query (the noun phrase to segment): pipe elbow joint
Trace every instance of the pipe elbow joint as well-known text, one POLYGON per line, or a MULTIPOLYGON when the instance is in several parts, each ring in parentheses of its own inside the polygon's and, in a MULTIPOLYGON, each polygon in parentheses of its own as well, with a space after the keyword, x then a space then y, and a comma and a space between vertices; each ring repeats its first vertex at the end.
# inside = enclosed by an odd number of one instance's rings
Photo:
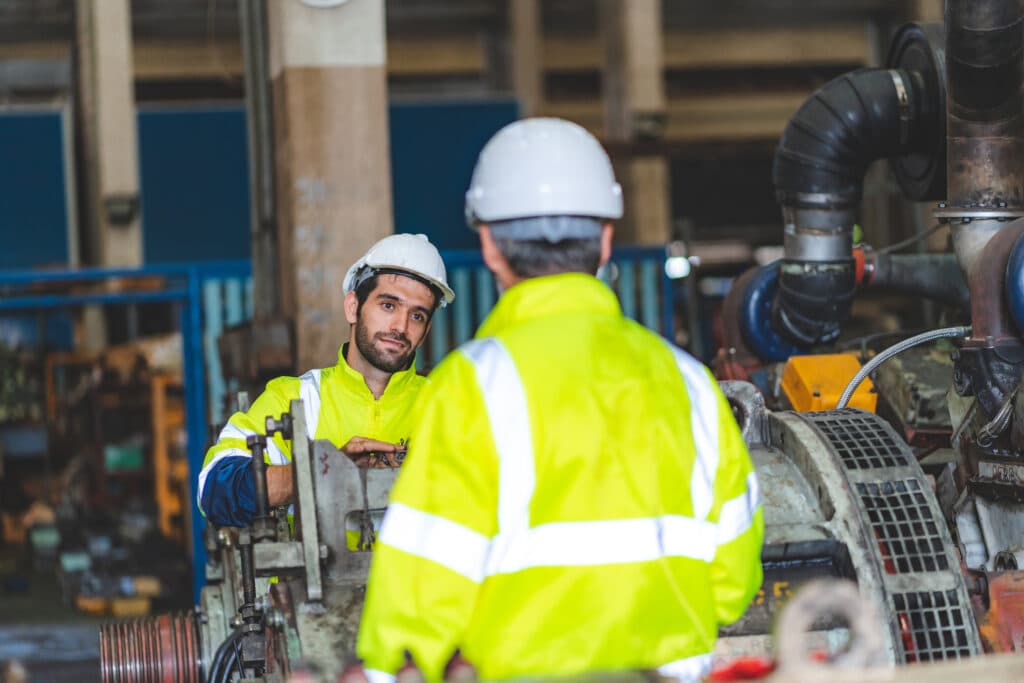
POLYGON ((757 268, 742 295, 738 309, 739 317, 739 328, 745 344, 758 358, 765 362, 781 362, 793 355, 800 355, 805 351, 777 331, 773 321, 773 310, 779 290, 779 261, 757 268))
POLYGON ((814 261, 783 260, 779 266, 778 293, 772 306, 771 314, 772 324, 778 333, 795 345, 806 347, 833 342, 839 335, 842 324, 848 319, 856 291, 855 263, 853 259, 843 261, 824 262, 814 261))

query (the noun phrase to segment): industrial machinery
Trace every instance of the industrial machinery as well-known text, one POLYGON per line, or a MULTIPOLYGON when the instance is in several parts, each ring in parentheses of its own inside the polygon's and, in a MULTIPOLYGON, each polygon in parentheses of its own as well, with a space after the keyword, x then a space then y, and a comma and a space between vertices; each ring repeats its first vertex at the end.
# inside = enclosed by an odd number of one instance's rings
MULTIPOLYGON (((725 382, 722 386, 736 412, 756 466, 766 505, 765 586, 744 617, 722 631, 721 652, 768 653, 774 613, 804 583, 823 576, 852 579, 888 625, 882 637, 885 664, 960 658, 982 649, 967 584, 932 488, 910 450, 889 425, 871 413, 853 410, 798 414, 766 411, 760 392, 748 382, 725 382)), ((398 470, 359 467, 326 441, 308 441, 301 400, 292 402, 290 414, 267 419, 267 433, 291 438, 296 487, 294 541, 284 512, 266 507, 265 466, 261 457, 252 458, 257 495, 257 517, 245 529, 212 529, 207 539, 211 558, 200 604, 192 614, 157 617, 104 626, 101 637, 102 674, 105 681, 178 680, 228 681, 237 678, 283 681, 297 669, 312 670, 323 680, 333 680, 355 660, 354 649, 374 535, 398 470)), ((823 649, 836 648, 847 625, 829 620, 814 625, 823 649)), ((249 447, 261 454, 267 437, 251 436, 249 447)))
POLYGON ((769 424, 806 422, 822 433, 854 420, 886 431, 841 428, 844 467, 850 456, 875 468, 895 454, 925 456, 931 479, 911 491, 905 475, 894 471, 876 483, 850 481, 854 495, 882 495, 863 504, 870 514, 911 534, 896 541, 884 527, 872 526, 886 574, 907 564, 938 566, 921 554, 924 548, 943 546, 945 566, 964 575, 987 649, 1020 651, 1024 605, 1009 586, 1019 583, 1024 553, 1024 391, 1024 149, 1024 4, 1007 0, 947 0, 945 27, 906 26, 895 36, 885 68, 860 70, 837 78, 812 95, 791 119, 777 149, 773 175, 785 225, 785 256, 780 262, 749 271, 737 280, 725 304, 726 340, 715 365, 720 378, 755 380, 768 389, 763 371, 794 356, 827 350, 839 337, 856 294, 867 287, 883 287, 942 302, 956 325, 926 332, 880 352, 857 376, 906 351, 893 366, 876 374, 875 385, 893 431, 879 418, 843 409, 854 384, 828 410, 791 416, 772 414, 769 424), (867 164, 886 157, 907 199, 934 201, 937 224, 950 230, 953 253, 907 254, 852 244, 867 164), (918 496, 943 503, 928 521, 878 506, 879 500, 904 502, 918 496), (911 350, 912 346, 946 338, 945 363, 933 359, 944 352, 911 350), (952 535, 932 533, 932 525, 949 526, 952 535))
POLYGON ((200 605, 190 614, 146 618, 129 623, 105 625, 101 632, 101 668, 104 681, 225 681, 240 677, 282 682, 297 669, 311 669, 326 680, 333 680, 354 657, 355 642, 376 526, 383 512, 397 469, 359 467, 327 441, 309 441, 302 401, 292 401, 290 414, 267 418, 266 433, 291 439, 295 486, 294 539, 285 509, 271 510, 267 504, 265 464, 262 455, 268 436, 256 435, 249 437, 256 488, 257 514, 251 526, 241 529, 208 527, 207 587, 203 588, 200 605))
MULTIPOLYGON (((726 303, 727 343, 716 362, 720 378, 753 379, 760 367, 834 343, 860 288, 884 286, 940 300, 969 315, 970 326, 931 331, 920 339, 950 338, 954 349, 945 367, 901 359, 915 373, 876 374, 875 387, 899 415, 887 419, 860 409, 768 410, 762 393, 749 381, 722 382, 755 461, 765 508, 764 587, 741 621, 723 630, 720 653, 766 651, 773 615, 799 585, 823 575, 850 579, 887 625, 882 636, 885 663, 903 663, 965 658, 986 650, 1018 650, 1024 647, 1024 575, 1017 571, 1024 559, 1024 268, 1024 9, 1020 0, 948 0, 945 29, 910 25, 896 34, 886 68, 856 71, 826 84, 799 109, 781 140, 773 173, 785 223, 785 259, 739 277, 726 303), (908 199, 937 201, 936 219, 950 226, 955 253, 902 255, 852 244, 866 166, 887 157, 908 199), (949 460, 921 464, 917 456, 940 449, 950 454, 949 460)), ((207 587, 196 612, 103 627, 101 668, 106 681, 280 679, 309 666, 331 681, 354 659, 353 650, 375 529, 397 471, 357 467, 328 443, 308 441, 301 402, 293 402, 290 415, 268 420, 267 431, 291 438, 296 487, 294 538, 284 513, 266 509, 261 457, 253 459, 261 510, 249 529, 211 531, 207 587)), ((843 623, 826 619, 812 626, 827 648, 843 639, 843 623)), ((261 437, 253 437, 249 447, 261 454, 261 437)))

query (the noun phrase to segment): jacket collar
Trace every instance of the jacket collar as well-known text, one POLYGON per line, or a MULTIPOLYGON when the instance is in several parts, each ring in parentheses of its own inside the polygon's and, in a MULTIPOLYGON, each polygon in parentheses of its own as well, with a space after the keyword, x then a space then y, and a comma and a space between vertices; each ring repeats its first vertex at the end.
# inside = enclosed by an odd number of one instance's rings
POLYGON ((585 312, 621 316, 621 310, 617 298, 610 288, 594 276, 577 273, 565 273, 554 275, 527 279, 508 289, 499 299, 495 307, 481 325, 476 335, 477 338, 493 336, 524 321, 548 316, 574 312, 585 312))
MULTIPOLYGON (((345 342, 339 350, 337 367, 339 371, 339 376, 346 387, 358 393, 364 393, 373 398, 363 375, 348 364, 346 356, 349 343, 345 342)), ((407 369, 393 373, 381 398, 403 392, 417 376, 414 357, 413 361, 407 369)))

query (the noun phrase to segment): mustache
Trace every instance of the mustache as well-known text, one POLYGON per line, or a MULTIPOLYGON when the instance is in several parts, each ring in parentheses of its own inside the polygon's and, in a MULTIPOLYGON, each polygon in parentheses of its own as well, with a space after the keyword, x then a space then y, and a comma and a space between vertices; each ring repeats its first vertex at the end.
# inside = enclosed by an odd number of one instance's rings
POLYGON ((396 332, 380 332, 375 335, 376 338, 381 339, 388 339, 401 342, 408 346, 412 343, 407 336, 402 333, 396 332))

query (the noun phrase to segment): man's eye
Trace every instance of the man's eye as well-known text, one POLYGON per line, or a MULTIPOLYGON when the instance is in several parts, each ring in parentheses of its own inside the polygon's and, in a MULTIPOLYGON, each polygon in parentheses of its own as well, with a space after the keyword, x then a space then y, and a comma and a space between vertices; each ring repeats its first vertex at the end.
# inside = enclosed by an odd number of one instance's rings
POLYGON ((425 322, 426 318, 422 313, 414 313, 412 317, 416 322, 425 322))
POLYGON ((394 304, 390 302, 384 302, 380 305, 386 310, 391 310, 394 308, 394 304))

